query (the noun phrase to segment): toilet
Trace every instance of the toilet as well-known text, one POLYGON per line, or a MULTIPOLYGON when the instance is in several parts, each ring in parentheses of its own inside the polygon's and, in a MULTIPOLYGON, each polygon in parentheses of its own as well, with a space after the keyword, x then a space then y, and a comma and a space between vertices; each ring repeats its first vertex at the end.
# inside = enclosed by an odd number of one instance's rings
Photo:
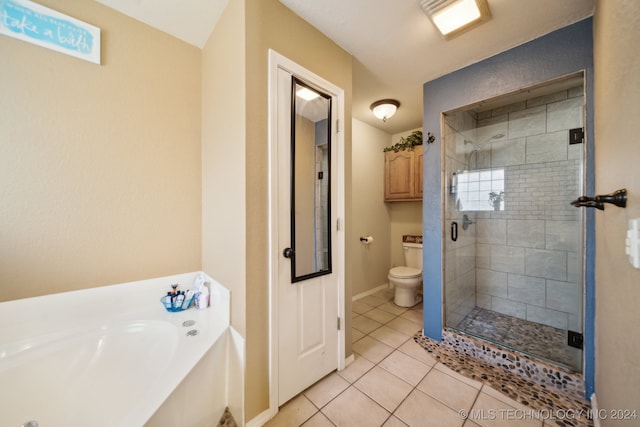
POLYGON ((417 294, 422 284, 422 268, 423 262, 422 258, 423 248, 421 236, 403 236, 403 248, 404 252, 405 266, 398 266, 391 269, 388 275, 389 282, 392 288, 395 288, 394 301, 395 304, 402 307, 411 307, 422 301, 422 298, 417 294))

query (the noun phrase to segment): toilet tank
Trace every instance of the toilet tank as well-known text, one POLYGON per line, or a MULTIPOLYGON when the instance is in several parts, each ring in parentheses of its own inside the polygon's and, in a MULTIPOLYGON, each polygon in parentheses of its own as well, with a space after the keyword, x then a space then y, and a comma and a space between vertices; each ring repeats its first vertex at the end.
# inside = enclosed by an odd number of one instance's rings
POLYGON ((422 244, 416 243, 403 242, 404 255, 405 261, 405 266, 415 268, 422 270, 423 266, 423 257, 422 259, 423 246, 422 244))

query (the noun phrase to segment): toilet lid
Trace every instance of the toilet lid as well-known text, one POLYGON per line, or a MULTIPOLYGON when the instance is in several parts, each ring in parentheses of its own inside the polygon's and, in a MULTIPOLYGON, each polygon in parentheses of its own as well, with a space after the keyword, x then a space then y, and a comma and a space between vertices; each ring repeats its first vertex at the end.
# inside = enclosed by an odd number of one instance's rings
POLYGON ((413 278, 418 277, 422 275, 422 271, 418 269, 404 266, 398 266, 400 267, 395 267, 390 270, 389 274, 394 277, 403 278, 413 278))

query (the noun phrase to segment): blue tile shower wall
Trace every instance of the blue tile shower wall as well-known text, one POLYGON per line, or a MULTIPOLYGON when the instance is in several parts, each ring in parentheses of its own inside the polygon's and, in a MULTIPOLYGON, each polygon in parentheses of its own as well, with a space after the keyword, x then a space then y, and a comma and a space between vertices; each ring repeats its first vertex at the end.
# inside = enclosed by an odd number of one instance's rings
MULTIPOLYGON (((441 341, 443 324, 442 313, 442 236, 449 230, 443 230, 442 213, 443 196, 441 146, 441 113, 580 71, 584 71, 586 91, 586 194, 595 194, 593 119, 593 54, 592 19, 589 18, 462 69, 426 83, 423 88, 424 101, 423 120, 424 131, 434 133, 436 140, 424 154, 424 179, 423 228, 424 261, 423 265, 424 301, 424 334, 433 339, 441 341)), ((593 210, 587 210, 586 217, 585 310, 584 377, 587 397, 592 394, 594 387, 594 349, 595 281, 594 277, 595 253, 595 219, 593 210)))

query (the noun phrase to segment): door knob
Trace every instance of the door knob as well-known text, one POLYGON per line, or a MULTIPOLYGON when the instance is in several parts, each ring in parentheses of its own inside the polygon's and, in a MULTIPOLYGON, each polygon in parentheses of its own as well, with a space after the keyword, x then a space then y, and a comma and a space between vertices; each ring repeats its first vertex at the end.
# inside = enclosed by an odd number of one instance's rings
POLYGON ((291 248, 285 248, 283 251, 283 256, 286 258, 292 258, 294 254, 294 250, 291 248))

